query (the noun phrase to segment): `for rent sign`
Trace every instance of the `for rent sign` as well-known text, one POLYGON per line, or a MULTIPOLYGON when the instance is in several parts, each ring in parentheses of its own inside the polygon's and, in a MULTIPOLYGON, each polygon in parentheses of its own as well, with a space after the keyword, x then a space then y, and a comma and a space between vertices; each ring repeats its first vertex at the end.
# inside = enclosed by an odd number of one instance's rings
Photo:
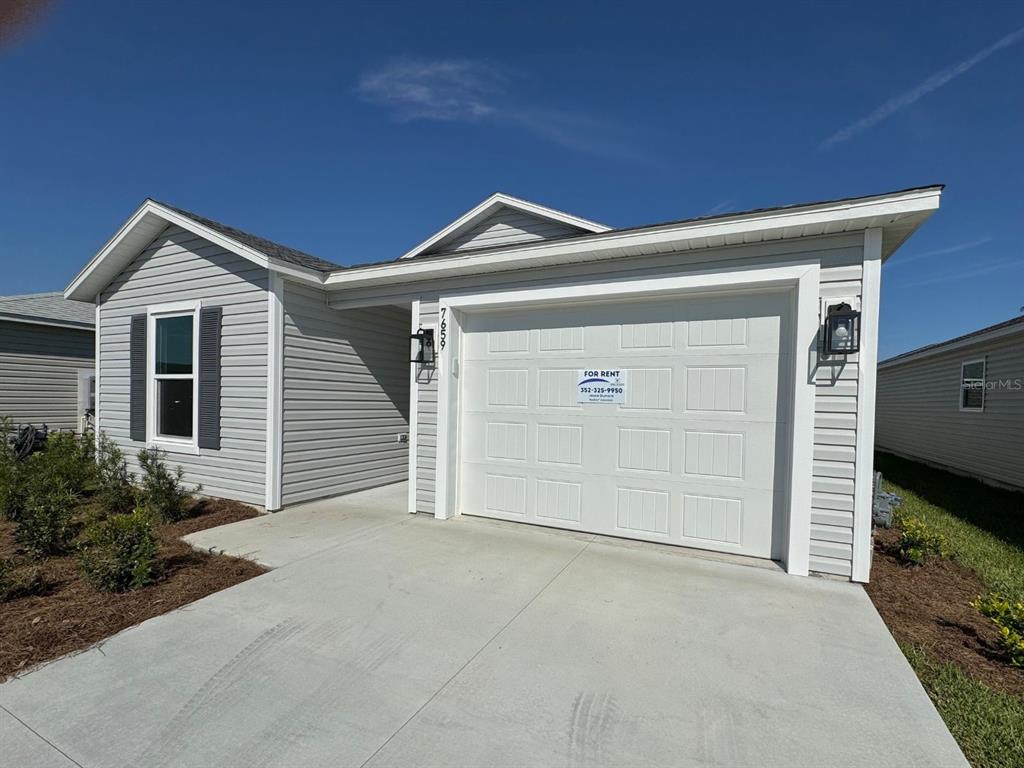
POLYGON ((624 371, 619 369, 614 370, 596 369, 578 370, 577 403, 596 403, 619 404, 624 403, 626 386, 624 371))

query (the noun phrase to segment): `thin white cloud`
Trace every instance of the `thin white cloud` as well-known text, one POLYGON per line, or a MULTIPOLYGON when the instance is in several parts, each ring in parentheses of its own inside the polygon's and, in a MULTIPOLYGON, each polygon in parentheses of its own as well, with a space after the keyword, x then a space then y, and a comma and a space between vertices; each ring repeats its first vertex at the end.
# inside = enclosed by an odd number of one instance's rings
POLYGON ((885 265, 889 268, 925 259, 932 258, 968 250, 979 247, 992 241, 994 239, 988 235, 974 240, 954 245, 936 249, 908 256, 899 255, 894 258, 885 265))
POLYGON ((1017 258, 1012 258, 985 265, 979 265, 972 269, 961 269, 944 273, 907 283, 908 287, 926 286, 957 281, 961 281, 1011 270, 1016 270, 1024 268, 1024 260, 1017 258))
POLYGON ((501 71, 482 62, 466 60, 435 60, 402 59, 393 62, 381 69, 363 74, 357 85, 357 91, 369 102, 390 108, 399 120, 414 120, 457 121, 476 120, 496 114, 496 109, 489 102, 501 89, 505 76, 501 71))
POLYGON ((563 110, 542 108, 518 103, 508 86, 514 79, 509 70, 479 60, 459 59, 432 60, 406 58, 393 61, 381 68, 364 73, 357 82, 356 91, 367 102, 389 109, 393 117, 400 121, 422 121, 480 123, 486 121, 517 126, 548 142, 579 152, 633 161, 650 161, 647 153, 632 146, 621 136, 618 128, 604 120, 563 110))
POLYGON ((947 84, 957 77, 967 72, 995 53, 1011 46, 1024 39, 1024 26, 1001 38, 991 45, 981 50, 958 64, 935 73, 917 86, 888 100, 868 115, 826 138, 819 146, 818 150, 827 150, 880 123, 900 110, 913 104, 925 96, 947 84))
POLYGON ((730 199, 724 200, 711 207, 704 215, 707 216, 711 216, 727 212, 731 210, 735 207, 734 201, 730 199))

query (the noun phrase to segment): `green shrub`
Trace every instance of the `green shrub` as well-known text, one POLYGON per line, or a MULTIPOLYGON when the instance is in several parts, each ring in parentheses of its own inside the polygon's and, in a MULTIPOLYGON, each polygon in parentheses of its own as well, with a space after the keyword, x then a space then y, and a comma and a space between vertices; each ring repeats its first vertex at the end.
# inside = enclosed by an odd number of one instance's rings
POLYGON ((76 532, 73 519, 77 497, 66 483, 56 478, 52 485, 45 488, 33 487, 28 494, 15 531, 15 539, 32 557, 41 558, 65 553, 76 532))
POLYGON ((86 529, 79 555, 79 564, 85 576, 95 588, 104 591, 119 592, 144 586, 155 579, 157 567, 158 544, 149 515, 140 510, 129 514, 112 515, 106 519, 92 524, 86 529))
POLYGON ((897 516, 897 522, 902 531, 898 544, 898 550, 902 560, 915 565, 921 565, 935 557, 949 557, 949 546, 948 541, 944 535, 935 531, 919 518, 906 516, 897 516))
POLYGON ((1013 602, 997 594, 993 593, 984 598, 979 597, 971 605, 993 621, 999 629, 1002 643, 1010 658, 1011 664, 1018 667, 1024 667, 1024 603, 1018 602, 1013 602))
POLYGON ((22 465, 15 455, 13 447, 14 429, 10 417, 0 417, 0 518, 16 521, 20 515, 25 501, 25 477, 22 471, 22 465))
POLYGON ((115 443, 105 433, 101 433, 96 454, 96 498, 105 513, 122 514, 130 512, 135 508, 137 501, 137 492, 134 486, 134 476, 129 470, 123 453, 115 443))
POLYGON ((164 460, 167 453, 158 449, 141 449, 138 453, 138 459, 142 472, 140 483, 140 506, 157 519, 164 522, 174 522, 185 518, 188 514, 188 504, 193 494, 201 489, 186 490, 182 483, 184 471, 179 465, 173 472, 169 470, 164 460))
POLYGON ((0 560, 0 602, 12 600, 41 593, 46 586, 40 570, 34 567, 19 567, 13 562, 9 560, 0 560))
POLYGON ((41 496, 59 484, 75 495, 80 495, 93 483, 95 476, 95 467, 93 453, 88 440, 69 432, 50 433, 47 439, 44 449, 31 455, 22 464, 21 471, 24 476, 26 496, 41 496))

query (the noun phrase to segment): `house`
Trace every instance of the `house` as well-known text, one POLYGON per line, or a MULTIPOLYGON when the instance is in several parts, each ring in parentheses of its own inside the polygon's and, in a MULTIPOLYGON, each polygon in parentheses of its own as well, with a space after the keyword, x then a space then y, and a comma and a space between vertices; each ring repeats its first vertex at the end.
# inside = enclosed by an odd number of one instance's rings
POLYGON ((899 355, 879 364, 878 377, 876 445, 879 449, 933 465, 996 485, 1024 490, 1024 317, 1020 317, 899 355))
POLYGON ((0 416, 10 416, 15 426, 28 423, 40 427, 45 424, 52 429, 81 431, 85 415, 92 410, 95 379, 94 357, 95 353, 94 329, 95 307, 89 304, 65 299, 60 292, 0 297, 0 416))
MULTIPOLYGON (((100 427, 128 451, 159 445, 208 493, 278 509, 290 504, 409 479, 409 510, 445 519, 463 513, 773 559, 795 574, 828 573, 866 582, 870 566, 871 485, 880 265, 938 208, 941 186, 618 229, 503 194, 493 195, 396 260, 343 267, 153 200, 146 200, 68 286, 65 296, 97 304, 100 427)), ((339 258, 359 259, 340 245, 339 258)))

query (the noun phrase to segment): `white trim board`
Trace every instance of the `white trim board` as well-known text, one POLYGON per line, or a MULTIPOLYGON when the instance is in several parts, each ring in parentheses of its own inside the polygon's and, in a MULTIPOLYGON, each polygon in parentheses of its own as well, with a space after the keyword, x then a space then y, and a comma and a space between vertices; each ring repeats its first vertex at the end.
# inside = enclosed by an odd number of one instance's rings
MULTIPOLYGON (((413 514, 417 513, 417 478, 419 393, 418 374, 418 366, 414 363, 410 363, 409 386, 409 412, 408 475, 408 497, 407 502, 408 512, 413 514)), ((419 327, 420 319, 420 301, 416 300, 411 303, 411 313, 410 334, 416 333, 419 327)))
POLYGON ((615 258, 628 258, 641 253, 655 254, 772 241, 778 241, 863 231, 870 228, 893 228, 893 249, 938 208, 941 189, 931 188, 869 198, 743 214, 711 220, 700 220, 626 230, 616 230, 564 240, 534 242, 474 253, 416 259, 401 259, 395 262, 351 268, 330 273, 323 283, 330 291, 500 270, 504 271, 615 258))
POLYGON ((271 272, 269 276, 267 315, 268 332, 267 337, 267 401, 265 507, 267 511, 275 511, 282 507, 283 460, 283 422, 284 314, 284 282, 282 276, 271 272))
POLYGON ((199 373, 198 369, 200 340, 199 335, 200 327, 199 314, 203 304, 202 300, 189 301, 147 306, 146 373, 146 444, 150 447, 157 447, 170 453, 201 454, 198 444, 199 408, 199 373), (158 434, 159 380, 168 376, 155 374, 156 350, 156 324, 158 319, 185 316, 192 317, 192 398, 192 435, 189 439, 158 434))
POLYGON ((459 317, 461 312, 574 301, 665 296, 718 290, 741 291, 763 288, 795 288, 794 346, 791 394, 792 420, 788 439, 790 471, 787 481, 787 536, 785 548, 786 569, 791 574, 806 575, 809 571, 810 518, 813 463, 814 404, 816 389, 813 372, 816 363, 819 303, 818 299, 820 267, 816 260, 799 263, 744 271, 723 270, 648 279, 529 289, 444 297, 439 300, 439 323, 447 321, 447 343, 441 347, 441 327, 438 344, 438 412, 435 517, 445 519, 458 514, 459 430, 459 355, 461 332, 459 317))
POLYGON ((880 289, 882 262, 882 233, 880 229, 870 229, 865 232, 861 296, 860 343, 858 366, 853 530, 851 580, 865 583, 869 580, 872 556, 871 532, 873 499, 873 469, 878 341, 880 313, 880 289))

